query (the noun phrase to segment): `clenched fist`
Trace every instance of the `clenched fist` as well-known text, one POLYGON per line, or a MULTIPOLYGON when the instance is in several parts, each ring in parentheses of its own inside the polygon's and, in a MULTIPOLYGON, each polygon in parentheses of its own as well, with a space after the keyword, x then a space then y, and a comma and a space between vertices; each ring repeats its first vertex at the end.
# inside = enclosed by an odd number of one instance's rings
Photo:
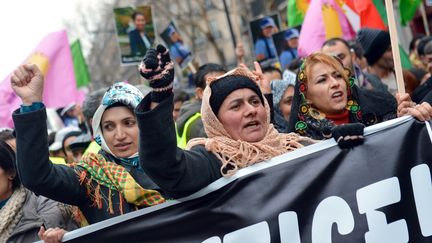
POLYGON ((39 68, 34 64, 23 64, 16 69, 13 73, 11 77, 11 86, 15 93, 21 98, 23 105, 30 105, 34 102, 42 102, 44 77, 39 68))

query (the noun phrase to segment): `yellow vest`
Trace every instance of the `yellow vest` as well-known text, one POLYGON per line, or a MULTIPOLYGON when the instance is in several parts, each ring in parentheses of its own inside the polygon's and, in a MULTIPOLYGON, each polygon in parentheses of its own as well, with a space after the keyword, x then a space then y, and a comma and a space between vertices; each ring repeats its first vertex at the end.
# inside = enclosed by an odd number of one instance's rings
POLYGON ((61 164, 66 165, 66 162, 64 158, 60 157, 49 157, 50 161, 54 164, 61 164))
POLYGON ((84 153, 83 156, 88 154, 91 153, 97 154, 101 148, 96 142, 97 141, 92 141, 87 148, 84 153))
POLYGON ((189 118, 186 122, 183 129, 181 136, 179 136, 177 131, 177 127, 176 127, 177 145, 180 148, 185 149, 188 141, 187 136, 187 132, 190 125, 196 120, 200 118, 201 118, 201 114, 198 111, 197 113, 189 118))

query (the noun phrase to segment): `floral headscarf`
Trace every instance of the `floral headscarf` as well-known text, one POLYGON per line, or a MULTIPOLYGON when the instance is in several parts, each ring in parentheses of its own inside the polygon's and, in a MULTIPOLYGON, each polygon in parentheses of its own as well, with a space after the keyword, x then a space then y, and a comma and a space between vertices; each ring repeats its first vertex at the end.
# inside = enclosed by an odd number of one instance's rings
MULTIPOLYGON (((108 107, 116 103, 120 103, 125 105, 133 111, 143 98, 143 95, 139 89, 129 84, 123 82, 119 82, 112 85, 106 92, 102 99, 101 105, 98 108, 94 114, 92 124, 94 137, 96 142, 101 146, 102 150, 117 158, 112 152, 107 145, 104 139, 102 132, 101 123, 101 119, 103 114, 108 107)), ((138 158, 138 151, 134 155, 130 156, 129 159, 134 158, 138 158)), ((117 159, 128 159, 128 158, 119 158, 117 159)))

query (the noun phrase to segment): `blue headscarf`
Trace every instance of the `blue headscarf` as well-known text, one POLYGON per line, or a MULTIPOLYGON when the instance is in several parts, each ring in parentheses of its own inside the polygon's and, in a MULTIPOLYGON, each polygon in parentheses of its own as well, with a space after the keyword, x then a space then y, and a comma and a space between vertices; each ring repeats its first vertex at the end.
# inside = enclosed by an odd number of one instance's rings
POLYGON ((113 154, 107 145, 105 141, 102 133, 101 124, 101 119, 103 114, 108 107, 114 104, 119 103, 123 104, 133 110, 136 108, 143 98, 143 95, 139 89, 129 84, 123 82, 119 82, 112 85, 106 92, 102 99, 101 105, 98 108, 94 114, 92 124, 94 137, 96 142, 101 146, 102 150, 102 154, 109 154, 109 157, 113 157, 123 163, 134 166, 138 166, 138 151, 130 157, 126 158, 119 158, 113 154))

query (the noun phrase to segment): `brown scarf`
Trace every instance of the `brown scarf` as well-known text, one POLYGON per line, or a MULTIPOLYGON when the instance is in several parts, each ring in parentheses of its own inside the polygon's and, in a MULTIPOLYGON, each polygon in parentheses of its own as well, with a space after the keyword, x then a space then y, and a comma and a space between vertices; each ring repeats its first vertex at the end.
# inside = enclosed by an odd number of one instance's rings
POLYGON ((207 80, 207 86, 204 91, 201 111, 204 128, 208 138, 198 138, 190 140, 187 145, 187 149, 200 144, 205 146, 205 149, 215 154, 218 159, 222 162, 221 173, 224 177, 231 176, 236 173, 238 169, 244 168, 259 162, 264 161, 287 152, 291 151, 304 146, 299 142, 306 141, 311 143, 311 140, 294 133, 285 134, 279 133, 270 122, 270 109, 266 99, 263 97, 265 107, 267 115, 267 119, 264 125, 267 129, 266 136, 261 141, 252 143, 244 141, 232 139, 211 109, 209 100, 211 95, 211 89, 209 84, 223 77, 230 75, 241 75, 249 78, 259 84, 259 78, 246 68, 239 67, 219 77, 207 80))

